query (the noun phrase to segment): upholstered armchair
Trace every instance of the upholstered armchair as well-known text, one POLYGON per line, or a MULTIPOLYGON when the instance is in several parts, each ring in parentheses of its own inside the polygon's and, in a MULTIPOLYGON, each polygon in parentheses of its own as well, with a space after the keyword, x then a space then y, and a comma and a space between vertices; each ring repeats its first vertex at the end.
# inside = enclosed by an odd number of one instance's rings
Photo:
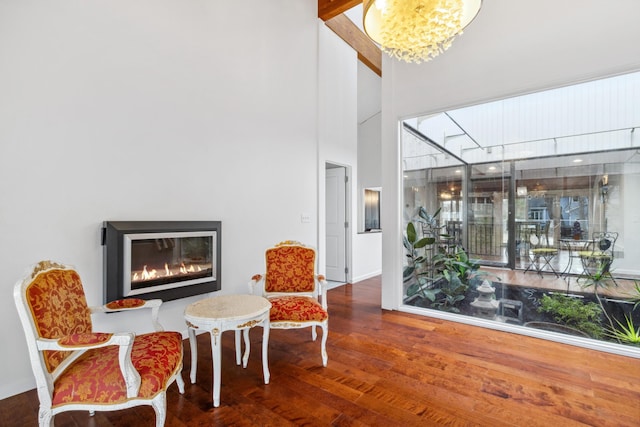
POLYGON ((270 312, 270 329, 286 329, 311 327, 313 341, 317 339, 316 325, 322 329, 321 352, 323 366, 327 366, 327 358, 326 345, 328 332, 327 289, 327 283, 324 276, 315 274, 316 251, 298 242, 286 241, 266 250, 266 273, 254 275, 249 283, 250 290, 253 294, 259 284, 262 295, 269 299, 272 305, 270 312))
POLYGON ((176 380, 180 393, 184 393, 184 383, 181 376, 183 352, 181 334, 177 332, 164 332, 157 320, 161 300, 126 299, 110 303, 102 307, 92 308, 87 305, 81 280, 78 274, 72 267, 43 260, 22 280, 14 286, 14 298, 24 330, 40 403, 39 426, 52 426, 55 415, 64 411, 87 410, 92 413, 97 410, 111 411, 141 405, 151 405, 155 411, 157 427, 163 426, 166 418, 166 389, 176 380), (90 315, 94 312, 132 310, 149 307, 156 332, 137 335, 133 333, 102 333, 93 331, 90 315))

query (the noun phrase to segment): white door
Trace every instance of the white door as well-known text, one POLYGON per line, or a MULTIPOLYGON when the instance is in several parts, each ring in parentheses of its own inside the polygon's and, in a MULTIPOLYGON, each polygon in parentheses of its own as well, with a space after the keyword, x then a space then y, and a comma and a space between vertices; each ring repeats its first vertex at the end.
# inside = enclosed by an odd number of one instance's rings
POLYGON ((345 211, 346 203, 345 199, 346 195, 346 184, 345 180, 346 176, 346 169, 343 167, 335 167, 330 169, 326 169, 326 260, 325 273, 327 280, 343 282, 347 282, 346 257, 346 215, 345 211))

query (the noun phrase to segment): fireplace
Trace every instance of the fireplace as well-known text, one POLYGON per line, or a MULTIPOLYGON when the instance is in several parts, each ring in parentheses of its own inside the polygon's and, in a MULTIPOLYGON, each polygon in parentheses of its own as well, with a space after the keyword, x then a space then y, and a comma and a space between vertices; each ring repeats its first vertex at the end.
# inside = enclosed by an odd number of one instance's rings
POLYGON ((102 241, 104 248, 104 302, 130 297, 146 299, 160 298, 165 301, 187 297, 221 290, 220 270, 221 262, 221 222, 217 221, 109 221, 104 223, 102 231, 102 241))

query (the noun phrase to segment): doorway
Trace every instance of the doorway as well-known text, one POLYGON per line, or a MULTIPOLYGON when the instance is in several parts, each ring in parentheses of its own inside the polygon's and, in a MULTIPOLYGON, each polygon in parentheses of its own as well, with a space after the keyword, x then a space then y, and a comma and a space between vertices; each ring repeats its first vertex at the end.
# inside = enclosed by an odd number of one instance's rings
POLYGON ((348 176, 346 167, 334 164, 326 163, 326 170, 325 179, 326 239, 325 273, 327 281, 343 282, 347 282, 349 270, 348 268, 347 233, 349 226, 347 211, 348 204, 347 202, 349 194, 348 187, 348 176))

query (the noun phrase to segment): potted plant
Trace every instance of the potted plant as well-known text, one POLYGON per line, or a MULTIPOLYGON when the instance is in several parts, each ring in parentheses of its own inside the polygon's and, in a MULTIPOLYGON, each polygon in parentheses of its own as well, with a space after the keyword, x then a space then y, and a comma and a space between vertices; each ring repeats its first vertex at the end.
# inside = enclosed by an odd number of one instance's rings
POLYGON ((582 236, 581 224, 580 223, 577 219, 573 224, 573 236, 574 240, 581 240, 582 236))

